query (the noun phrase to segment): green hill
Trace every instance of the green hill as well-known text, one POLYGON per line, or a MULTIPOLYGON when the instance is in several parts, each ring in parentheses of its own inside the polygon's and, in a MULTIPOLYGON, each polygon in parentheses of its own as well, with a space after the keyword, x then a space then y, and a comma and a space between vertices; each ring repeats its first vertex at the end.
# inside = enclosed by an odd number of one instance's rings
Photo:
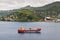
POLYGON ((56 2, 54 2, 50 4, 46 5, 42 7, 32 7, 29 5, 25 7, 23 7, 19 9, 15 9, 7 11, 0 11, 0 17, 2 17, 2 20, 5 20, 5 18, 9 20, 11 20, 15 21, 13 20, 18 21, 16 20, 21 21, 35 21, 44 20, 45 17, 50 16, 48 17, 60 18, 60 2, 58 1, 56 2))
POLYGON ((60 1, 56 1, 58 2, 54 2, 50 4, 46 5, 42 7, 32 7, 29 5, 25 7, 21 8, 22 9, 27 9, 32 11, 39 16, 44 17, 48 16, 55 17, 59 15, 60 15, 60 1))

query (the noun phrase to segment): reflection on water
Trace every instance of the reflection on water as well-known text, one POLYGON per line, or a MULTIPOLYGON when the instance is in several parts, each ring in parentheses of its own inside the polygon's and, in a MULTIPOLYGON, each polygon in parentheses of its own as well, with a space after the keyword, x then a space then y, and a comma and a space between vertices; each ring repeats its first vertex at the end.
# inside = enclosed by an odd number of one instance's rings
POLYGON ((25 33, 21 34, 20 32, 19 36, 20 35, 21 40, 37 40, 40 39, 39 35, 42 33, 25 33), (38 37, 38 39, 36 38, 38 37))
POLYGON ((2 22, 1 20, 0 25, 0 39, 3 40, 60 40, 60 34, 59 36, 60 32, 60 23, 48 22, 2 22), (17 31, 19 27, 20 27, 23 26, 26 28, 24 29, 29 29, 30 27, 33 28, 41 27, 42 29, 40 33, 18 33, 17 31))

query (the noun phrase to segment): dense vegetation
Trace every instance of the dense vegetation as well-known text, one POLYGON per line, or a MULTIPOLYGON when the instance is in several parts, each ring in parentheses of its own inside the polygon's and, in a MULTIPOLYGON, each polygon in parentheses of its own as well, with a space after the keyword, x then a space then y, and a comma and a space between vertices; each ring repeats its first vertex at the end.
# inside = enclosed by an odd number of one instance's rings
POLYGON ((44 6, 42 7, 35 7, 27 6, 21 9, 27 9, 31 10, 38 15, 42 17, 50 16, 51 17, 55 16, 56 17, 57 15, 57 18, 59 14, 60 16, 60 2, 58 1, 44 6))
POLYGON ((19 21, 38 21, 39 19, 40 18, 31 11, 26 9, 21 9, 23 10, 19 10, 15 12, 16 16, 17 16, 19 21))
POLYGON ((49 4, 42 7, 32 7, 29 5, 25 7, 19 9, 15 9, 6 11, 0 11, 0 20, 4 20, 13 21, 43 21, 45 17, 49 16, 50 17, 56 18, 60 18, 60 2, 56 2, 49 4))
POLYGON ((40 18, 31 11, 26 9, 21 9, 23 10, 18 10, 9 15, 5 16, 7 17, 2 17, 1 20, 12 21, 23 21, 21 22, 28 21, 39 21, 40 18))

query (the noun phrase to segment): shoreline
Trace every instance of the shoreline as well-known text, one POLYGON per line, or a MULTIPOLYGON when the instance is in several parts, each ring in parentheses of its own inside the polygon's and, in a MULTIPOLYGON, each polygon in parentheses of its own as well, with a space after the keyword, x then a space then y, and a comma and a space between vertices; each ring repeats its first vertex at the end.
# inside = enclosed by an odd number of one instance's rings
MULTIPOLYGON (((23 21, 26 22, 55 22, 53 21, 23 21)), ((1 22, 23 22, 21 21, 0 21, 1 22)), ((56 22, 56 23, 60 23, 60 22, 56 22)))

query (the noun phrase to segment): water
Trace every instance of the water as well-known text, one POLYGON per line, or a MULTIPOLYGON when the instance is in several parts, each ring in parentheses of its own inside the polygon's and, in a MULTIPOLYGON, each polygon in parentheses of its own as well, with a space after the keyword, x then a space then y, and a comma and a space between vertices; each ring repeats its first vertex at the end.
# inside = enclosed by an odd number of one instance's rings
POLYGON ((60 23, 48 22, 4 22, 0 21, 0 40, 60 40, 60 23), (24 34, 20 33, 20 35, 17 31, 20 26, 22 26, 22 24, 25 28, 26 29, 27 29, 31 27, 31 28, 35 28, 40 27, 42 28, 41 33, 22 33, 24 34))

